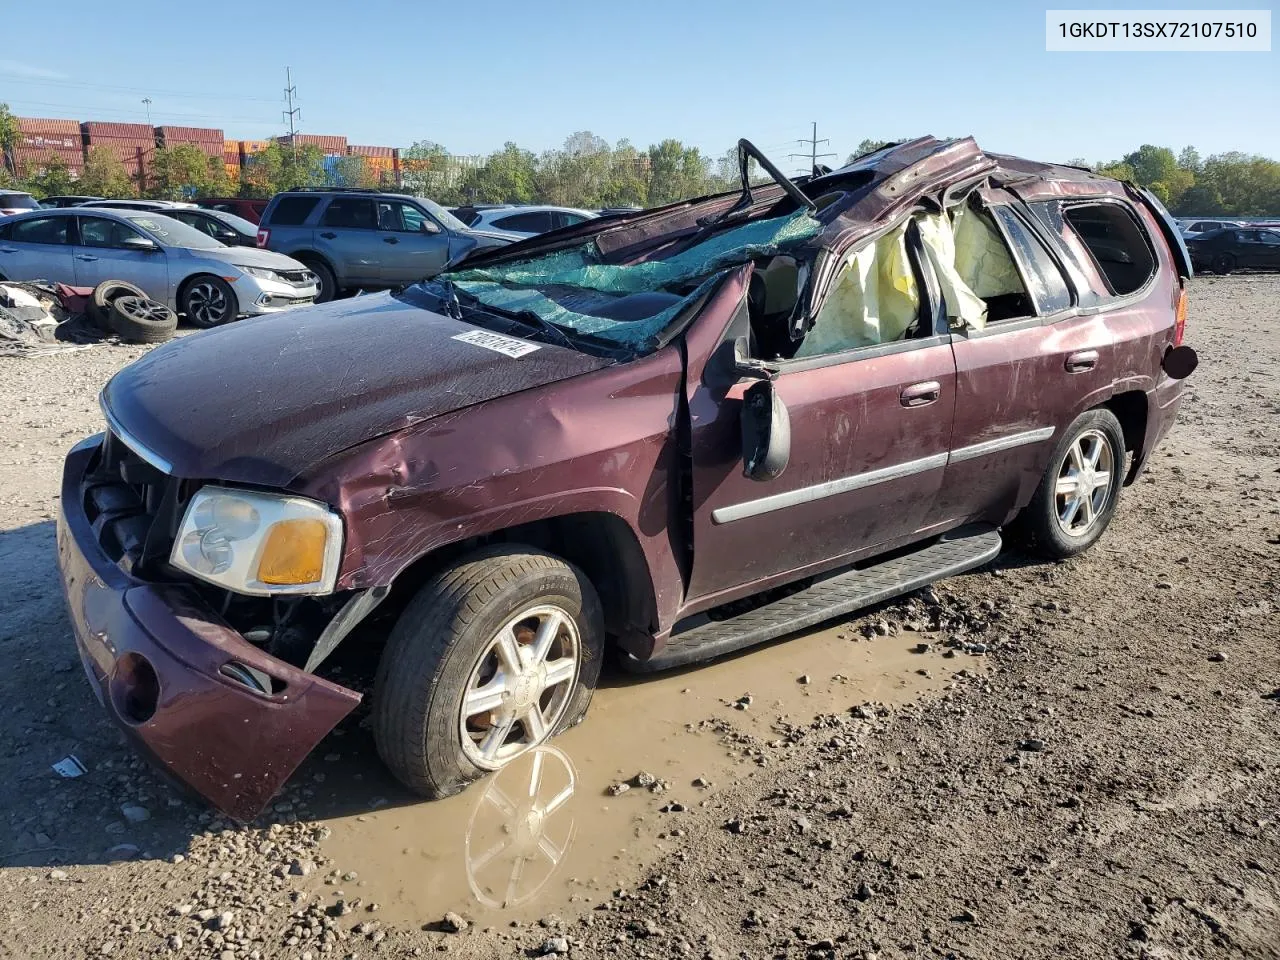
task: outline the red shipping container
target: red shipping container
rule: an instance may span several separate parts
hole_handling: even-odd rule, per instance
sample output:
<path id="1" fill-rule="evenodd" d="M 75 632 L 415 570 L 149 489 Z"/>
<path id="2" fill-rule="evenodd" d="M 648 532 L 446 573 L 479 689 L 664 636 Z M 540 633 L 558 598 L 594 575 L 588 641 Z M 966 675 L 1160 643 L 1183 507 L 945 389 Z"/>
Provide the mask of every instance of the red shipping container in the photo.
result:
<path id="1" fill-rule="evenodd" d="M 355 145 L 349 145 L 347 149 L 348 155 L 353 155 L 362 156 L 370 158 L 380 158 L 393 159 L 395 152 L 395 148 L 379 146 Z"/>
<path id="2" fill-rule="evenodd" d="M 299 146 L 315 146 L 319 148 L 327 155 L 347 155 L 347 142 L 345 136 L 298 134 L 294 136 Z M 282 145 L 289 146 L 292 142 L 288 135 L 277 139 Z"/>
<path id="3" fill-rule="evenodd" d="M 78 177 L 83 173 L 84 155 L 79 149 L 56 148 L 18 144 L 12 149 L 11 156 L 16 174 L 21 179 L 38 173 L 47 166 L 53 156 L 60 158 L 72 177 Z"/>

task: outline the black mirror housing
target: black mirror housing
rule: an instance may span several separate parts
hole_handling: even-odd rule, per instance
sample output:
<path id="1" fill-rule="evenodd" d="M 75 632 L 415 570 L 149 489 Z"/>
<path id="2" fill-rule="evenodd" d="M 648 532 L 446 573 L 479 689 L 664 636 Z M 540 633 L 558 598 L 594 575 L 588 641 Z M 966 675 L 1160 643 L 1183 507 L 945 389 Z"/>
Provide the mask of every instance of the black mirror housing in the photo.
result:
<path id="1" fill-rule="evenodd" d="M 789 414 L 784 403 L 777 393 L 774 381 L 765 379 L 753 384 L 744 392 L 741 415 L 743 474 L 750 479 L 760 481 L 772 480 L 781 475 L 789 463 L 791 442 Z"/>

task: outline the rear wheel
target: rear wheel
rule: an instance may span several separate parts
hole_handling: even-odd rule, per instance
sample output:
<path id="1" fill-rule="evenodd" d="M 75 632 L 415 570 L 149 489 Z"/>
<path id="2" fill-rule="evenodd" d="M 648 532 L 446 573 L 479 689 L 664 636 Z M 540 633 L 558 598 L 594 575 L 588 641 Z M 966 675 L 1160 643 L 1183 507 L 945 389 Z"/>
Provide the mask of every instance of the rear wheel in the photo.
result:
<path id="1" fill-rule="evenodd" d="M 181 300 L 181 307 L 189 322 L 203 328 L 213 327 L 237 319 L 239 307 L 236 295 L 229 284 L 220 278 L 210 275 L 201 275 L 190 280 L 184 289 Z"/>
<path id="2" fill-rule="evenodd" d="M 123 281 L 109 280 L 98 284 L 94 289 L 85 311 L 93 322 L 105 330 L 111 330 L 110 319 L 113 301 L 123 296 L 131 296 L 147 298 L 146 292 L 139 287 Z"/>
<path id="3" fill-rule="evenodd" d="M 1031 501 L 1014 523 L 1014 533 L 1021 533 L 1034 549 L 1050 558 L 1062 559 L 1077 555 L 1092 546 L 1107 528 L 1116 509 L 1125 466 L 1125 448 L 1122 428 L 1115 415 L 1108 410 L 1099 408 L 1085 412 L 1065 431 L 1054 451 L 1047 469 Z"/>
<path id="4" fill-rule="evenodd" d="M 379 665 L 374 694 L 374 726 L 378 751 L 393 773 L 410 788 L 429 797 L 449 796 L 488 771 L 498 769 L 582 719 L 599 676 L 603 649 L 603 619 L 594 588 L 581 572 L 560 558 L 528 548 L 507 545 L 478 552 L 429 579 L 410 603 L 394 627 Z"/>
<path id="5" fill-rule="evenodd" d="M 1218 274 L 1229 274 L 1236 268 L 1236 260 L 1231 254 L 1219 254 L 1213 258 L 1211 265 L 1213 271 Z"/>

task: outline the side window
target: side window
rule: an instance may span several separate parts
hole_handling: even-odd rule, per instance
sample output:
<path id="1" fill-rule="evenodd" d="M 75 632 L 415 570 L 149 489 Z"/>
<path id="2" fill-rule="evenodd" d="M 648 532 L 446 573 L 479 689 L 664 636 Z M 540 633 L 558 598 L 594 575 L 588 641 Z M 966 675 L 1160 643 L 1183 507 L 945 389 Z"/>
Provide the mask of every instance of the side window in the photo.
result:
<path id="1" fill-rule="evenodd" d="M 414 233 L 424 232 L 424 223 L 434 224 L 418 208 L 406 203 L 395 201 L 379 201 L 377 204 L 378 230 Z"/>
<path id="2" fill-rule="evenodd" d="M 118 221 L 95 217 L 80 217 L 80 245 L 84 246 L 104 248 L 121 248 L 126 237 L 140 237 L 141 233 Z"/>
<path id="3" fill-rule="evenodd" d="M 527 212 L 502 217 L 492 221 L 494 227 L 501 229 L 523 232 L 542 233 L 551 229 L 550 216 L 547 212 Z"/>
<path id="4" fill-rule="evenodd" d="M 322 218 L 322 226 L 362 229 L 376 229 L 377 223 L 373 199 L 366 197 L 346 197 L 340 196 L 332 199 Z"/>
<path id="5" fill-rule="evenodd" d="M 294 226 L 304 224 L 321 199 L 315 196 L 295 195 L 288 195 L 280 198 L 273 209 L 270 222 L 275 225 Z"/>
<path id="6" fill-rule="evenodd" d="M 906 240 L 907 224 L 904 223 L 846 255 L 818 311 L 811 328 L 794 353 L 796 359 L 829 355 L 854 349 L 908 339 L 916 335 L 925 324 L 922 315 L 923 296 L 917 269 L 908 252 Z M 773 322 L 768 314 L 758 318 L 753 310 L 753 333 L 758 341 L 774 339 L 766 329 L 759 329 L 760 322 Z M 788 278 L 794 286 L 795 279 L 792 273 Z M 760 299 L 767 300 L 768 290 Z"/>
<path id="7" fill-rule="evenodd" d="M 1105 280 L 1109 296 L 1124 296 L 1142 289 L 1156 272 L 1156 262 L 1152 246 L 1136 215 L 1123 202 L 1080 202 L 1064 204 L 1062 214 L 1066 225 L 1076 233 Z"/>
<path id="8" fill-rule="evenodd" d="M 556 221 L 555 226 L 557 228 L 571 226 L 584 222 L 587 218 L 579 214 L 564 212 L 557 212 L 554 216 Z"/>
<path id="9" fill-rule="evenodd" d="M 1068 286 L 1057 264 L 1039 239 L 1013 211 L 1006 207 L 995 207 L 994 212 L 1013 251 L 1038 314 L 1044 316 L 1069 308 L 1072 304 Z"/>
<path id="10" fill-rule="evenodd" d="M 1251 231 L 1241 230 L 1235 232 L 1235 240 L 1240 243 L 1248 244 L 1257 242 L 1257 236 L 1256 231 Z"/>
<path id="11" fill-rule="evenodd" d="M 70 222 L 70 217 L 52 217 L 24 220 L 15 222 L 10 225 L 10 241 L 17 242 L 43 244 L 67 244 L 68 227 Z"/>
<path id="12" fill-rule="evenodd" d="M 1280 233 L 1273 231 L 1261 231 L 1259 235 L 1261 243 L 1274 246 L 1280 245 Z"/>

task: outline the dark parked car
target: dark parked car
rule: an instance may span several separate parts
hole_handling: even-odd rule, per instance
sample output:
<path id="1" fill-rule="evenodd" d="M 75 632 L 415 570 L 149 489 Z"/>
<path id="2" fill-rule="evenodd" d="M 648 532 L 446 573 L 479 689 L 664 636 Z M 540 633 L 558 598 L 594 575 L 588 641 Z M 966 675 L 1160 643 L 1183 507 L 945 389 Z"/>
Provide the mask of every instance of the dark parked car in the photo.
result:
<path id="1" fill-rule="evenodd" d="M 795 185 L 744 140 L 741 146 L 775 182 L 576 227 L 469 258 L 433 281 L 235 326 L 159 347 L 112 378 L 100 397 L 108 430 L 79 443 L 66 458 L 58 524 L 59 561 L 80 653 L 107 712 L 163 766 L 232 816 L 253 817 L 313 746 L 362 698 L 320 670 L 337 646 L 387 635 L 371 697 L 377 750 L 403 783 L 427 796 L 449 795 L 578 721 L 587 709 L 607 649 L 640 673 L 687 665 L 748 647 L 992 561 L 1007 530 L 1052 559 L 1073 556 L 1093 545 L 1173 422 L 1195 354 L 1183 344 L 1188 257 L 1170 217 L 1152 195 L 1090 172 L 986 154 L 971 140 L 917 139 Z M 293 193 L 290 219 L 311 220 L 323 196 Z"/>
<path id="2" fill-rule="evenodd" d="M 1203 234 L 1185 241 L 1196 270 L 1209 270 L 1215 273 L 1226 274 L 1241 268 L 1275 270 L 1280 269 L 1280 230 L 1273 229 L 1242 227 L 1232 227 Z"/>
<path id="3" fill-rule="evenodd" d="M 347 289 L 380 290 L 429 278 L 477 249 L 509 244 L 512 238 L 472 230 L 439 205 L 422 198 L 354 189 L 295 190 L 273 196 L 263 214 L 256 239 L 259 246 L 285 254 L 306 264 L 319 279 L 320 292 L 316 302 L 325 302 Z"/>
<path id="4" fill-rule="evenodd" d="M 237 215 L 218 210 L 192 209 L 175 209 L 166 211 L 167 216 L 194 227 L 209 236 L 229 246 L 256 246 L 257 225 Z"/>
<path id="5" fill-rule="evenodd" d="M 219 211 L 236 215 L 255 224 L 260 222 L 261 216 L 269 201 L 265 199 L 245 198 L 201 198 L 196 201 L 197 206 L 206 209 Z"/>
<path id="6" fill-rule="evenodd" d="M 42 199 L 39 204 L 42 208 L 57 209 L 76 206 L 87 203 L 93 203 L 105 199 L 101 197 L 86 195 L 60 195 L 56 196 L 49 196 Z"/>

